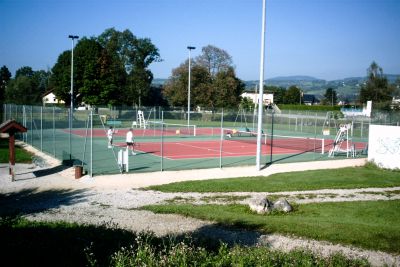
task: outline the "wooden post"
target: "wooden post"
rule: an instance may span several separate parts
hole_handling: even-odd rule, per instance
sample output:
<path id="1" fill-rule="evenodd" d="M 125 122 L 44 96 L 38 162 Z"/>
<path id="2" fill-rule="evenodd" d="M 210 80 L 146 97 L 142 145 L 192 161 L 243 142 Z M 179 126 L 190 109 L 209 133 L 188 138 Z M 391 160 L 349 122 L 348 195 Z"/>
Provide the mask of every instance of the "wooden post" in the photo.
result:
<path id="1" fill-rule="evenodd" d="M 9 120 L 0 124 L 0 133 L 8 133 L 9 137 L 9 174 L 13 182 L 15 179 L 15 173 L 14 169 L 15 165 L 15 133 L 18 132 L 26 132 L 27 130 L 25 127 L 13 120 Z"/>
<path id="2" fill-rule="evenodd" d="M 14 132 L 9 132 L 9 174 L 11 177 L 12 181 L 14 181 L 15 177 L 14 167 L 15 165 L 15 136 Z"/>

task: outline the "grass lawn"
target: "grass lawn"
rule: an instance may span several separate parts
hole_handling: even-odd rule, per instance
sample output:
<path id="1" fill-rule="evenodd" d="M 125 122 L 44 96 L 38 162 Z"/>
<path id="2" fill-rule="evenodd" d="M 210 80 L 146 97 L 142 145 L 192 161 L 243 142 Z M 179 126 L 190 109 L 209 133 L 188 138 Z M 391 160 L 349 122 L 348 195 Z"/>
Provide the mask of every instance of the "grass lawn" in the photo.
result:
<path id="1" fill-rule="evenodd" d="M 267 233 L 279 233 L 305 237 L 312 239 L 330 241 L 334 243 L 348 244 L 368 249 L 384 251 L 394 253 L 400 253 L 400 200 L 387 201 L 346 202 L 336 203 L 318 203 L 297 205 L 294 212 L 289 214 L 275 213 L 267 215 L 259 215 L 252 213 L 248 207 L 243 205 L 190 205 L 186 204 L 178 205 L 155 205 L 144 208 L 157 213 L 175 213 L 197 218 L 214 221 L 223 225 L 234 227 L 258 230 Z"/>
<path id="2" fill-rule="evenodd" d="M 272 251 L 265 247 L 244 247 L 238 246 L 232 247 L 213 241 L 191 239 L 186 236 L 164 237 L 156 237 L 150 233 L 134 233 L 114 227 L 82 225 L 68 223 L 32 222 L 19 218 L 0 218 L 0 235 L 2 239 L 0 243 L 0 250 L 2 254 L 1 261 L 6 265 L 8 261 L 10 266 L 114 266 L 118 267 L 125 266 L 369 266 L 366 260 L 348 259 L 339 253 L 324 259 L 307 251 L 294 251 L 290 252 Z"/>
<path id="3" fill-rule="evenodd" d="M 326 170 L 319 170 L 296 172 L 292 172 L 275 174 L 265 177 L 248 177 L 195 181 L 190 181 L 147 187 L 146 189 L 156 190 L 166 192 L 276 192 L 306 190 L 331 189 L 346 189 L 376 187 L 387 187 L 400 186 L 400 171 L 383 170 L 378 168 L 371 164 L 361 167 L 354 167 Z"/>
<path id="4" fill-rule="evenodd" d="M 16 163 L 31 163 L 32 161 L 32 154 L 26 151 L 20 147 L 16 145 L 15 148 L 15 157 Z M 0 138 L 0 163 L 8 163 L 9 161 L 9 147 L 8 138 Z"/>

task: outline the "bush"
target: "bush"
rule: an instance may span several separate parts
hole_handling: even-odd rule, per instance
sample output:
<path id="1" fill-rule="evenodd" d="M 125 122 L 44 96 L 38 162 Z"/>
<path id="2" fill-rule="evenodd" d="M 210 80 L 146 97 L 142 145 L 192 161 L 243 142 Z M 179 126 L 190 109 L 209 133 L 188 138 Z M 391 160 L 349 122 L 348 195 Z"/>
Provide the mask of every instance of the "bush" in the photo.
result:
<path id="1" fill-rule="evenodd" d="M 303 105 L 285 104 L 279 104 L 278 107 L 282 110 L 293 110 L 312 111 L 340 111 L 340 106 L 319 105 Z"/>

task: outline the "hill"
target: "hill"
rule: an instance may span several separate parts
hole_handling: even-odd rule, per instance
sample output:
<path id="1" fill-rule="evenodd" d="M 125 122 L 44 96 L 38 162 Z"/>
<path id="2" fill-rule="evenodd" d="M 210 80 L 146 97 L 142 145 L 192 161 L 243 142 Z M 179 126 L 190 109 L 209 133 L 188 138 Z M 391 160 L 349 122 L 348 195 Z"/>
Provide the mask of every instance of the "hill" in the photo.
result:
<path id="1" fill-rule="evenodd" d="M 287 88 L 294 85 L 300 87 L 305 93 L 314 95 L 321 99 L 325 93 L 327 88 L 333 88 L 338 94 L 339 100 L 347 100 L 351 101 L 357 99 L 361 85 L 362 85 L 368 77 L 349 77 L 341 79 L 328 81 L 323 79 L 319 79 L 314 77 L 301 75 L 294 76 L 279 76 L 265 80 L 265 85 L 270 86 L 275 86 Z M 254 91 L 255 87 L 260 83 L 256 80 L 249 80 L 244 82 L 247 91 Z M 390 83 L 394 83 L 398 79 L 400 79 L 400 74 L 385 74 Z M 164 84 L 167 79 L 154 79 L 152 84 L 160 86 Z"/>

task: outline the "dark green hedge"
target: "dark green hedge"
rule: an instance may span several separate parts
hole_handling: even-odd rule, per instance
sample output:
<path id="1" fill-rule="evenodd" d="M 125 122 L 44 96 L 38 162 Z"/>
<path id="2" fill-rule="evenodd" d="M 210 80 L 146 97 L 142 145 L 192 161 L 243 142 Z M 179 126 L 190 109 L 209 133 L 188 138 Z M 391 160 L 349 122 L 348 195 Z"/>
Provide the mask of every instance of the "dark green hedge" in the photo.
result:
<path id="1" fill-rule="evenodd" d="M 318 111 L 340 111 L 340 106 L 319 105 L 305 105 L 287 104 L 279 104 L 278 107 L 282 110 L 299 110 Z"/>

